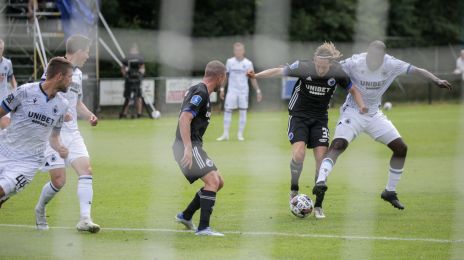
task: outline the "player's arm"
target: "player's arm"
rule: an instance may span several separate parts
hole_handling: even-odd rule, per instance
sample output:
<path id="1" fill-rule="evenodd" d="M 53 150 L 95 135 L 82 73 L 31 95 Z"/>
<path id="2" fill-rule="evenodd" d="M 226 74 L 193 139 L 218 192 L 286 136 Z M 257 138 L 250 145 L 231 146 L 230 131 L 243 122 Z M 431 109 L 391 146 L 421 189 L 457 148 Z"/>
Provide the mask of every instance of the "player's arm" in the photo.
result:
<path id="1" fill-rule="evenodd" d="M 83 100 L 80 100 L 77 102 L 76 109 L 79 116 L 86 119 L 92 126 L 96 126 L 98 122 L 98 120 L 97 116 L 90 111 L 82 101 Z"/>
<path id="2" fill-rule="evenodd" d="M 364 114 L 368 112 L 368 108 L 365 105 L 360 92 L 355 85 L 352 85 L 350 89 L 348 90 L 350 94 L 354 97 L 356 103 L 360 109 L 359 108 L 359 113 Z"/>
<path id="3" fill-rule="evenodd" d="M 54 127 L 49 138 L 50 145 L 53 149 L 59 153 L 60 157 L 64 159 L 65 158 L 67 157 L 69 152 L 67 148 L 61 143 L 60 136 L 61 127 Z"/>
<path id="4" fill-rule="evenodd" d="M 181 158 L 181 163 L 182 167 L 186 168 L 191 169 L 192 165 L 192 153 L 191 132 L 191 123 L 193 119 L 194 115 L 189 111 L 183 111 L 180 116 L 179 119 L 179 127 L 181 138 L 183 142 L 184 148 L 184 154 L 182 160 Z"/>
<path id="5" fill-rule="evenodd" d="M 1 118 L 7 114 L 9 113 L 2 107 L 4 106 L 0 106 L 0 118 Z"/>
<path id="6" fill-rule="evenodd" d="M 247 72 L 247 76 L 252 79 L 265 78 L 281 77 L 285 75 L 284 70 L 284 68 L 272 68 L 260 72 L 258 73 L 254 73 L 253 69 Z"/>
<path id="7" fill-rule="evenodd" d="M 252 78 L 250 79 L 252 87 L 255 89 L 257 97 L 257 101 L 260 102 L 261 102 L 262 98 L 262 96 L 260 88 L 256 79 L 257 78 Z"/>
<path id="8" fill-rule="evenodd" d="M 453 88 L 453 87 L 447 80 L 443 80 L 437 77 L 432 73 L 425 69 L 417 67 L 411 66 L 410 73 L 412 73 L 418 75 L 435 83 L 438 87 L 443 88 L 450 90 L 454 89 Z"/>
<path id="9" fill-rule="evenodd" d="M 227 73 L 226 75 L 225 86 L 221 86 L 220 89 L 219 95 L 221 100 L 224 100 L 225 96 L 225 88 L 228 84 L 229 74 Z"/>

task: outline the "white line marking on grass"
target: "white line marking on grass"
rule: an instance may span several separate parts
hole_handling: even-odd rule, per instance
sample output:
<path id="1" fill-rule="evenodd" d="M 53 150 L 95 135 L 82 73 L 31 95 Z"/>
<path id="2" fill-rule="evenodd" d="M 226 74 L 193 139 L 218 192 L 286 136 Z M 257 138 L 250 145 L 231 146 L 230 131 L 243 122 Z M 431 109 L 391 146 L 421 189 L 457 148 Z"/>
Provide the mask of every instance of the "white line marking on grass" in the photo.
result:
<path id="1" fill-rule="evenodd" d="M 343 239 L 350 240 L 372 240 L 395 241 L 427 242 L 434 243 L 464 243 L 464 239 L 451 240 L 447 239 L 423 238 L 394 237 L 359 236 L 355 235 L 341 235 L 319 234 L 303 234 L 279 232 L 257 232 L 249 231 L 251 232 L 243 231 L 220 231 L 225 234 L 233 234 L 247 236 L 267 236 L 286 237 L 309 238 Z M 193 233 L 193 231 L 185 230 L 166 229 L 158 228 L 134 228 L 112 227 L 101 228 L 101 231 L 140 231 L 144 232 L 167 233 Z M 32 225 L 8 224 L 0 224 L 0 227 L 21 228 L 35 229 L 36 227 Z M 51 229 L 74 230 L 74 227 L 49 227 Z M 39 231 L 43 233 L 47 231 Z"/>

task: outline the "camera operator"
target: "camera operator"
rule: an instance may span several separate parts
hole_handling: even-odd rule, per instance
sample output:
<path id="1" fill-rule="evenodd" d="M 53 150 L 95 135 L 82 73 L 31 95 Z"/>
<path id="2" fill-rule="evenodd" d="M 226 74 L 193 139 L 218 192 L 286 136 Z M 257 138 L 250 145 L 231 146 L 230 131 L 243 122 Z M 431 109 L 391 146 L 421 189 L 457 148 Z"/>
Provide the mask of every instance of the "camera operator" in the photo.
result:
<path id="1" fill-rule="evenodd" d="M 145 68 L 144 59 L 140 53 L 136 44 L 134 43 L 131 48 L 129 54 L 123 62 L 123 67 L 121 67 L 121 73 L 125 79 L 124 94 L 125 99 L 119 118 L 127 118 L 128 111 L 130 99 L 133 98 L 135 101 L 135 107 L 138 119 L 142 116 L 142 92 L 141 85 L 145 72 Z"/>

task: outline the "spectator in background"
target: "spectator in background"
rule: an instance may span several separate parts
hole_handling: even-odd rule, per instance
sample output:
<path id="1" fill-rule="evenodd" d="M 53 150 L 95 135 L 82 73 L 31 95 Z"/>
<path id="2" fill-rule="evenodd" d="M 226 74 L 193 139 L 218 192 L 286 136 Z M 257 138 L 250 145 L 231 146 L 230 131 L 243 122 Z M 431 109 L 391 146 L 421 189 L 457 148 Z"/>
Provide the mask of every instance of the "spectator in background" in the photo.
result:
<path id="1" fill-rule="evenodd" d="M 7 59 L 8 58 L 3 57 L 4 48 L 5 46 L 4 41 L 0 38 L 0 99 L 6 97 L 12 90 L 8 87 L 8 83 L 10 83 L 13 91 L 17 88 L 17 83 L 13 73 L 13 69 L 11 60 Z M 0 119 L 0 128 L 3 129 L 7 127 L 10 123 L 10 113 Z"/>
<path id="2" fill-rule="evenodd" d="M 456 68 L 454 72 L 456 74 L 461 74 L 464 80 L 464 49 L 462 49 L 459 56 L 456 61 Z"/>
<path id="3" fill-rule="evenodd" d="M 134 43 L 131 48 L 129 54 L 123 62 L 123 67 L 121 67 L 121 73 L 125 79 L 124 92 L 124 96 L 125 100 L 122 109 L 120 113 L 119 118 L 126 118 L 128 112 L 130 99 L 134 99 L 135 107 L 138 119 L 142 116 L 142 94 L 141 83 L 143 79 L 145 72 L 145 68 L 144 59 L 139 52 L 137 44 Z"/>

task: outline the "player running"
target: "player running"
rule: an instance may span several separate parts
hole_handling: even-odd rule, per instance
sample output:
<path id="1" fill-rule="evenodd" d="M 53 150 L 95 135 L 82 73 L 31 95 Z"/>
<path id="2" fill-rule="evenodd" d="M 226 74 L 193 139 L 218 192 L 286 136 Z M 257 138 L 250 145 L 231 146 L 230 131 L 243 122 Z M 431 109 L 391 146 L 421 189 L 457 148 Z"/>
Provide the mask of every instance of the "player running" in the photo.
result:
<path id="1" fill-rule="evenodd" d="M 175 159 L 184 175 L 191 184 L 200 178 L 205 184 L 195 195 L 193 199 L 184 211 L 176 215 L 176 220 L 186 226 L 188 229 L 195 230 L 195 226 L 192 222 L 192 217 L 197 210 L 201 209 L 199 226 L 195 234 L 209 236 L 224 236 L 223 234 L 212 230 L 210 227 L 210 218 L 216 199 L 217 192 L 223 187 L 224 183 L 223 179 L 213 162 L 202 148 L 203 144 L 203 136 L 209 124 L 211 114 L 210 95 L 214 90 L 224 84 L 226 77 L 226 69 L 223 63 L 219 61 L 212 61 L 207 64 L 202 82 L 190 88 L 187 93 L 182 104 L 173 150 Z"/>
<path id="2" fill-rule="evenodd" d="M 0 117 L 4 117 L 7 113 L 11 113 L 11 123 L 5 130 L 0 132 L 0 207 L 11 196 L 21 191 L 27 184 L 31 182 L 37 170 L 42 166 L 47 140 L 49 140 L 51 146 L 58 151 L 59 158 L 66 158 L 69 150 L 60 143 L 60 132 L 63 121 L 63 117 L 68 107 L 68 102 L 60 92 L 66 92 L 72 78 L 72 63 L 61 57 L 52 58 L 47 67 L 47 79 L 43 82 L 26 84 L 21 86 L 3 100 L 0 107 Z"/>
<path id="3" fill-rule="evenodd" d="M 228 59 L 226 63 L 227 74 L 228 76 L 227 93 L 225 99 L 224 110 L 224 131 L 222 135 L 215 140 L 220 141 L 229 140 L 229 131 L 232 119 L 232 111 L 238 109 L 239 111 L 239 126 L 237 136 L 238 141 L 245 141 L 243 134 L 245 128 L 247 117 L 248 101 L 249 89 L 247 72 L 253 69 L 253 63 L 245 57 L 245 48 L 243 44 L 237 41 L 234 45 L 234 57 Z M 261 90 L 260 89 L 256 79 L 250 79 L 252 85 L 256 92 L 258 103 L 262 100 Z M 224 100 L 224 87 L 220 87 L 220 98 Z"/>
<path id="4" fill-rule="evenodd" d="M 323 198 L 327 188 L 326 181 L 339 155 L 344 152 L 350 142 L 354 140 L 362 131 L 373 139 L 388 146 L 393 152 L 390 162 L 389 177 L 385 190 L 381 194 L 382 199 L 392 204 L 395 208 L 404 209 L 397 196 L 396 187 L 402 175 L 407 151 L 407 147 L 394 125 L 379 109 L 382 96 L 397 76 L 405 74 L 415 74 L 432 81 L 439 87 L 451 90 L 452 86 L 448 81 L 440 79 L 425 69 L 419 68 L 386 54 L 386 45 L 380 41 L 375 41 L 369 44 L 367 53 L 356 54 L 341 62 L 343 68 L 357 86 L 367 106 L 369 113 L 362 115 L 356 112 L 355 96 L 349 94 L 341 108 L 341 115 L 336 127 L 335 137 L 331 144 L 328 152 L 321 164 L 316 184 L 313 189 L 313 193 Z"/>
<path id="5" fill-rule="evenodd" d="M 90 41 L 87 37 L 80 35 L 73 35 L 67 40 L 66 47 L 66 58 L 74 65 L 72 80 L 69 90 L 65 95 L 70 104 L 67 116 L 70 120 L 65 120 L 62 130 L 61 137 L 62 142 L 69 150 L 69 156 L 65 159 L 59 157 L 57 152 L 49 144 L 45 152 L 46 159 L 44 169 L 49 170 L 51 181 L 46 183 L 43 187 L 41 194 L 35 209 L 37 230 L 45 230 L 49 229 L 46 219 L 45 209 L 46 205 L 60 190 L 65 184 L 66 178 L 66 174 L 65 170 L 67 165 L 71 165 L 79 176 L 77 188 L 77 193 L 80 204 L 80 220 L 76 227 L 78 231 L 87 231 L 93 233 L 99 232 L 100 226 L 92 222 L 91 217 L 91 208 L 93 196 L 92 179 L 92 173 L 88 151 L 79 130 L 77 122 L 77 115 L 88 120 L 89 123 L 93 126 L 97 125 L 98 119 L 86 106 L 82 101 L 82 73 L 80 69 L 85 63 L 89 56 L 89 51 Z"/>
<path id="6" fill-rule="evenodd" d="M 7 59 L 8 58 L 3 57 L 4 48 L 5 46 L 4 41 L 0 38 L 0 98 L 3 99 L 11 92 L 8 86 L 8 82 L 10 82 L 13 90 L 17 87 L 17 83 L 13 73 L 13 68 L 11 60 Z M 0 119 L 0 128 L 3 129 L 9 125 L 10 121 L 10 115 L 8 114 Z"/>
<path id="7" fill-rule="evenodd" d="M 312 61 L 307 61 L 297 60 L 292 64 L 284 67 L 265 70 L 256 74 L 250 71 L 249 76 L 253 78 L 266 78 L 280 76 L 289 76 L 298 78 L 293 90 L 289 105 L 288 137 L 292 146 L 292 159 L 290 163 L 291 174 L 290 199 L 297 195 L 299 190 L 299 178 L 301 174 L 305 157 L 305 146 L 309 149 L 313 149 L 314 156 L 316 164 L 316 179 L 318 170 L 322 159 L 326 152 L 329 145 L 328 112 L 329 103 L 337 85 L 346 90 L 355 97 L 356 102 L 355 109 L 358 113 L 363 113 L 368 112 L 366 108 L 359 92 L 353 84 L 347 74 L 342 70 L 340 65 L 337 61 L 342 55 L 331 42 L 326 42 L 317 48 Z M 314 211 L 316 218 L 320 219 L 325 217 L 322 208 L 323 194 L 317 194 L 316 198 Z"/>

